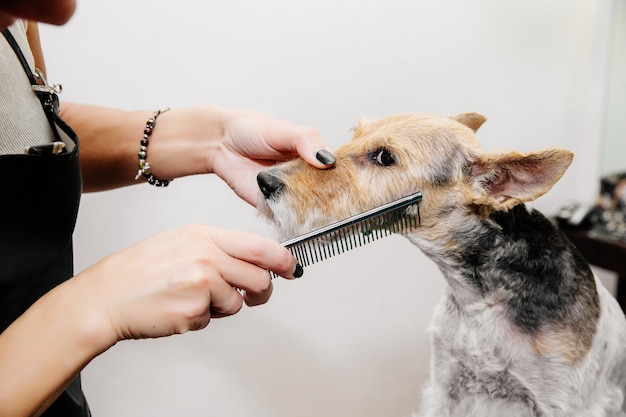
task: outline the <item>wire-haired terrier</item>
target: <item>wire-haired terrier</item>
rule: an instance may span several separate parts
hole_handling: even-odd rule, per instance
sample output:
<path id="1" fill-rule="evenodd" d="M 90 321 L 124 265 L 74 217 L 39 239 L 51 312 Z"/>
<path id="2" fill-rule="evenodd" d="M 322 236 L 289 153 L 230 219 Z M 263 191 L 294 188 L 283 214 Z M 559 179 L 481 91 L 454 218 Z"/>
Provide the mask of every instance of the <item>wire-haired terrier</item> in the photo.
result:
<path id="1" fill-rule="evenodd" d="M 300 160 L 280 164 L 260 173 L 258 179 L 262 192 L 258 210 L 275 224 L 284 240 L 421 190 L 421 222 L 402 233 L 438 265 L 447 283 L 445 294 L 434 313 L 431 329 L 432 351 L 430 378 L 424 389 L 420 417 L 626 417 L 626 320 L 617 302 L 594 276 L 586 261 L 568 239 L 543 214 L 524 205 L 547 192 L 562 176 L 572 161 L 573 153 L 562 149 L 549 149 L 528 153 L 483 151 L 474 134 L 486 119 L 475 112 L 449 117 L 412 114 L 390 116 L 379 120 L 362 120 L 354 131 L 353 140 L 336 150 L 337 164 L 329 170 L 316 170 Z"/>

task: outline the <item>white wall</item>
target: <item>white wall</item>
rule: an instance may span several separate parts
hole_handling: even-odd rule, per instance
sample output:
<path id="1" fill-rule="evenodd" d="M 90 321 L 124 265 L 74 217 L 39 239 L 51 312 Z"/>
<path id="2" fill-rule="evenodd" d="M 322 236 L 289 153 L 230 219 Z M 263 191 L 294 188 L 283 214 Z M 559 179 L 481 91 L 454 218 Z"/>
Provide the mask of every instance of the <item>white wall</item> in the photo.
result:
<path id="1" fill-rule="evenodd" d="M 603 147 L 602 174 L 611 174 L 619 172 L 626 172 L 626 0 L 614 0 L 613 23 L 613 30 L 611 38 L 610 67 L 608 95 L 607 100 L 608 105 L 605 138 L 605 146 Z"/>
<path id="2" fill-rule="evenodd" d="M 76 16 L 65 28 L 42 27 L 50 81 L 64 83 L 64 99 L 127 108 L 183 107 L 201 103 L 253 108 L 318 128 L 332 149 L 345 142 L 357 119 L 410 111 L 446 114 L 477 110 L 490 118 L 478 134 L 486 148 L 529 150 L 552 146 L 566 147 L 578 153 L 572 167 L 554 190 L 535 204 L 548 213 L 572 198 L 589 202 L 596 194 L 606 95 L 610 3 L 603 0 L 435 0 L 317 0 L 313 1 L 195 0 L 80 0 Z M 294 282 L 276 281 L 273 297 L 267 305 L 243 311 L 234 317 L 213 321 L 205 331 L 159 340 L 123 342 L 94 361 L 84 372 L 84 385 L 96 416 L 328 416 L 408 416 L 418 406 L 420 386 L 427 372 L 429 350 L 426 332 L 428 318 L 445 285 L 436 267 L 404 240 L 392 237 L 307 269 L 303 278 Z M 158 231 L 193 222 L 271 234 L 263 221 L 214 177 L 177 179 L 167 190 L 143 185 L 84 197 L 75 237 L 77 270 Z"/>

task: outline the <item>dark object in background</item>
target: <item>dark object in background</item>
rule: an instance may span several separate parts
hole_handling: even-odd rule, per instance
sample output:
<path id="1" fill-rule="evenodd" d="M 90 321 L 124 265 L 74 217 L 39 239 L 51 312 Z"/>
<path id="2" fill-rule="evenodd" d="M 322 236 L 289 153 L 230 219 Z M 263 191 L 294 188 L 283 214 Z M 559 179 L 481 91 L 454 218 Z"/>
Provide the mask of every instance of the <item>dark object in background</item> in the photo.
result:
<path id="1" fill-rule="evenodd" d="M 623 310 L 626 312 L 626 172 L 607 176 L 601 179 L 600 193 L 595 204 L 586 205 L 575 203 L 563 207 L 556 215 L 555 219 L 559 227 L 577 247 L 589 263 L 604 269 L 614 272 L 617 276 L 617 286 L 615 296 Z"/>
<path id="2" fill-rule="evenodd" d="M 578 203 L 573 203 L 562 208 L 556 216 L 556 221 L 562 229 L 577 229 L 588 230 L 590 234 L 626 242 L 626 172 L 609 175 L 601 178 L 600 191 L 598 198 L 594 205 L 586 205 Z"/>
<path id="3" fill-rule="evenodd" d="M 601 179 L 600 194 L 596 206 L 591 215 L 592 230 L 608 235 L 616 239 L 626 241 L 626 172 L 607 176 Z"/>

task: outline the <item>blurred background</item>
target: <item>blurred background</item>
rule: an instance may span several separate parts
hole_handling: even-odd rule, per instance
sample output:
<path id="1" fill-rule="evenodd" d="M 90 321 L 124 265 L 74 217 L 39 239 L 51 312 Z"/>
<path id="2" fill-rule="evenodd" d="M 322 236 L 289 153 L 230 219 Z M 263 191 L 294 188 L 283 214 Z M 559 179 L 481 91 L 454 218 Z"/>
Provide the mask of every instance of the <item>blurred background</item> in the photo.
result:
<path id="1" fill-rule="evenodd" d="M 451 115 L 471 110 L 489 118 L 477 134 L 485 149 L 526 151 L 556 146 L 568 148 L 577 154 L 571 168 L 551 192 L 532 204 L 549 215 L 571 201 L 592 202 L 597 196 L 600 176 L 610 171 L 626 169 L 625 0 L 323 0 L 307 1 L 279 0 L 78 0 L 77 14 L 65 27 L 40 27 L 50 82 L 64 84 L 62 99 L 127 109 L 153 109 L 165 105 L 177 108 L 207 103 L 258 110 L 317 128 L 332 149 L 348 141 L 359 118 L 411 112 Z M 303 278 L 293 282 L 277 281 L 269 304 L 243 310 L 233 317 L 212 321 L 206 330 L 166 339 L 122 342 L 92 362 L 83 373 L 84 387 L 95 416 L 347 417 L 408 416 L 417 409 L 429 362 L 428 321 L 445 285 L 440 272 L 431 261 L 401 237 L 390 237 L 308 268 Z M 214 176 L 178 179 L 166 190 L 143 185 L 84 196 L 75 236 L 77 272 L 109 254 L 161 231 L 193 222 L 274 236 L 270 226 Z"/>

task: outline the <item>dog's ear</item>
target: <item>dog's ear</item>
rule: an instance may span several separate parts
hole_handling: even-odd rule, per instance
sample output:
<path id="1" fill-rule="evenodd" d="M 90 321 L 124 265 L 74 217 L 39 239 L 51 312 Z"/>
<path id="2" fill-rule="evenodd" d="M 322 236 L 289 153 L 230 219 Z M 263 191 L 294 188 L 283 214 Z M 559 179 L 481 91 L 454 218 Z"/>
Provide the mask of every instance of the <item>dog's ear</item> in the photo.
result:
<path id="1" fill-rule="evenodd" d="M 475 204 L 492 207 L 496 210 L 507 210 L 520 203 L 534 200 L 549 191 L 552 187 L 562 176 L 573 160 L 573 153 L 566 149 L 551 149 L 523 154 L 515 152 L 492 152 L 484 154 L 474 161 L 468 169 L 473 190 L 472 200 Z"/>
<path id="2" fill-rule="evenodd" d="M 450 117 L 450 119 L 454 120 L 468 127 L 476 132 L 487 119 L 486 117 L 477 113 L 463 113 L 455 116 Z"/>

